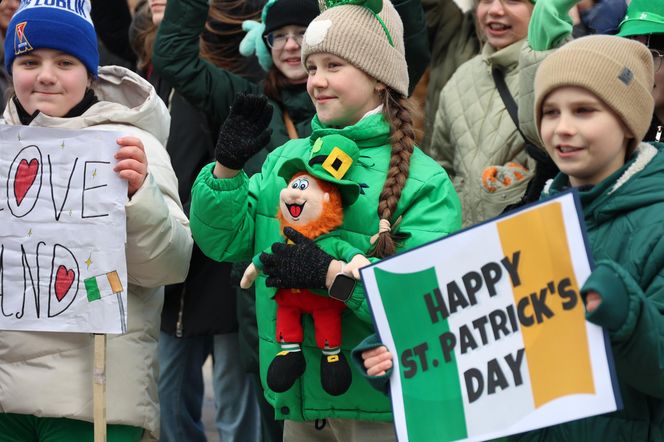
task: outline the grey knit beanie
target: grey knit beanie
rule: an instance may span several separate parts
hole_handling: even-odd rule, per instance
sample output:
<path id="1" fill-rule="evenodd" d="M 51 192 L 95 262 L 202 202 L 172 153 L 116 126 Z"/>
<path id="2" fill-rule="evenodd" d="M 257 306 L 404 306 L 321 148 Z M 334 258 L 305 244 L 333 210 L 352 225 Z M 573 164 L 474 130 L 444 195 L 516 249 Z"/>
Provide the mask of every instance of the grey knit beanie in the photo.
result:
<path id="1" fill-rule="evenodd" d="M 374 78 L 405 96 L 408 96 L 408 76 L 403 37 L 403 24 L 396 10 L 389 0 L 326 0 L 320 15 L 310 23 L 306 31 L 302 45 L 302 59 L 305 64 L 309 55 L 317 53 L 330 53 L 342 58 Z"/>
<path id="2" fill-rule="evenodd" d="M 630 147 L 634 148 L 644 137 L 649 127 L 654 107 L 654 101 L 652 95 L 654 80 L 653 59 L 647 47 L 639 42 L 621 37 L 605 35 L 593 35 L 574 40 L 566 44 L 545 59 L 538 68 L 535 79 L 535 114 L 539 134 L 542 115 L 542 106 L 546 97 L 557 88 L 565 86 L 575 86 L 583 88 L 591 92 L 603 101 L 624 123 L 635 137 Z"/>

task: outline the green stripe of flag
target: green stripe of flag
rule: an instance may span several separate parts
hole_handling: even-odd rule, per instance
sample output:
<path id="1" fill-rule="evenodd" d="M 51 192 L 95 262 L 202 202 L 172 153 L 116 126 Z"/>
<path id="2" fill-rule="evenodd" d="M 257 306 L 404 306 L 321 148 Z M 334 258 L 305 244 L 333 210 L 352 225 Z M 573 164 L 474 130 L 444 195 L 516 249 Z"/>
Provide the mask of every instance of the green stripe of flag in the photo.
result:
<path id="1" fill-rule="evenodd" d="M 467 431 L 461 386 L 456 360 L 453 355 L 449 362 L 445 362 L 438 337 L 449 330 L 448 322 L 439 315 L 437 322 L 433 323 L 423 298 L 425 294 L 430 293 L 439 285 L 434 267 L 413 273 L 392 273 L 374 267 L 376 280 L 398 353 L 394 358 L 399 358 L 402 367 L 401 380 L 409 442 L 432 441 L 449 441 L 467 438 Z M 427 357 L 427 370 L 424 371 L 418 355 L 411 353 L 410 361 L 417 363 L 417 373 L 408 378 L 404 376 L 405 364 L 401 363 L 403 352 L 424 343 L 428 344 Z"/>
<path id="2" fill-rule="evenodd" d="M 84 282 L 86 289 L 88 301 L 90 302 L 101 299 L 101 294 L 97 282 L 96 277 L 90 277 L 92 278 L 85 279 Z"/>

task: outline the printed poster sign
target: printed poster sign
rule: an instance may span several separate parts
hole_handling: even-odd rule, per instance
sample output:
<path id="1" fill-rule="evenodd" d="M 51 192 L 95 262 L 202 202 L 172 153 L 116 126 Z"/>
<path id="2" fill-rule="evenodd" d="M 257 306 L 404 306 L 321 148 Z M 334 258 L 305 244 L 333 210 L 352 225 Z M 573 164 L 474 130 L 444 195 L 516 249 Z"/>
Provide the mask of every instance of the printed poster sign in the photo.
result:
<path id="1" fill-rule="evenodd" d="M 117 133 L 105 131 L 81 131 L 0 125 L 0 255 L 0 330 L 19 330 L 106 333 L 121 333 L 126 331 L 127 311 L 127 275 L 125 255 L 126 225 L 124 205 L 127 198 L 127 185 L 114 171 Z"/>
<path id="2" fill-rule="evenodd" d="M 486 440 L 616 410 L 620 407 L 619 393 L 614 379 L 609 344 L 603 329 L 586 321 L 579 289 L 591 272 L 584 234 L 579 218 L 575 194 L 570 192 L 510 215 L 491 221 L 378 263 L 361 271 L 367 294 L 382 341 L 393 354 L 394 369 L 390 381 L 396 429 L 400 442 Z"/>

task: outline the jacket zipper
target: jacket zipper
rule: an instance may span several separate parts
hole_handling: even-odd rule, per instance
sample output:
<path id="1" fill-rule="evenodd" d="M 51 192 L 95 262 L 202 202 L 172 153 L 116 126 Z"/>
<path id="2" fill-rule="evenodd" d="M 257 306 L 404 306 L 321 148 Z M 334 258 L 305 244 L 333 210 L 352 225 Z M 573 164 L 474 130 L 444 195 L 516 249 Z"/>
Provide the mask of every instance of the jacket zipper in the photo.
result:
<path id="1" fill-rule="evenodd" d="M 176 325 L 176 330 L 175 334 L 177 338 L 181 338 L 183 335 L 183 316 L 184 302 L 185 290 L 183 290 L 181 294 L 180 300 L 180 304 L 178 314 L 178 319 Z"/>
<path id="2" fill-rule="evenodd" d="M 662 134 L 663 128 L 663 126 L 659 125 L 658 128 L 655 138 L 655 141 L 659 142 Z"/>

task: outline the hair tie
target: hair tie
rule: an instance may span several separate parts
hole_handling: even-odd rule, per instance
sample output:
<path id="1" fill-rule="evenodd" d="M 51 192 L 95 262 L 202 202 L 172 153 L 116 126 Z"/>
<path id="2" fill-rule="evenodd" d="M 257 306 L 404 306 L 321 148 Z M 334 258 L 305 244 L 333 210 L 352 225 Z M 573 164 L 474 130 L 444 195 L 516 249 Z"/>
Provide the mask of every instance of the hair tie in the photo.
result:
<path id="1" fill-rule="evenodd" d="M 385 219 L 380 219 L 379 221 L 379 225 L 378 232 L 370 238 L 370 243 L 373 245 L 377 240 L 380 234 L 386 232 L 391 232 L 391 224 L 389 220 Z"/>

